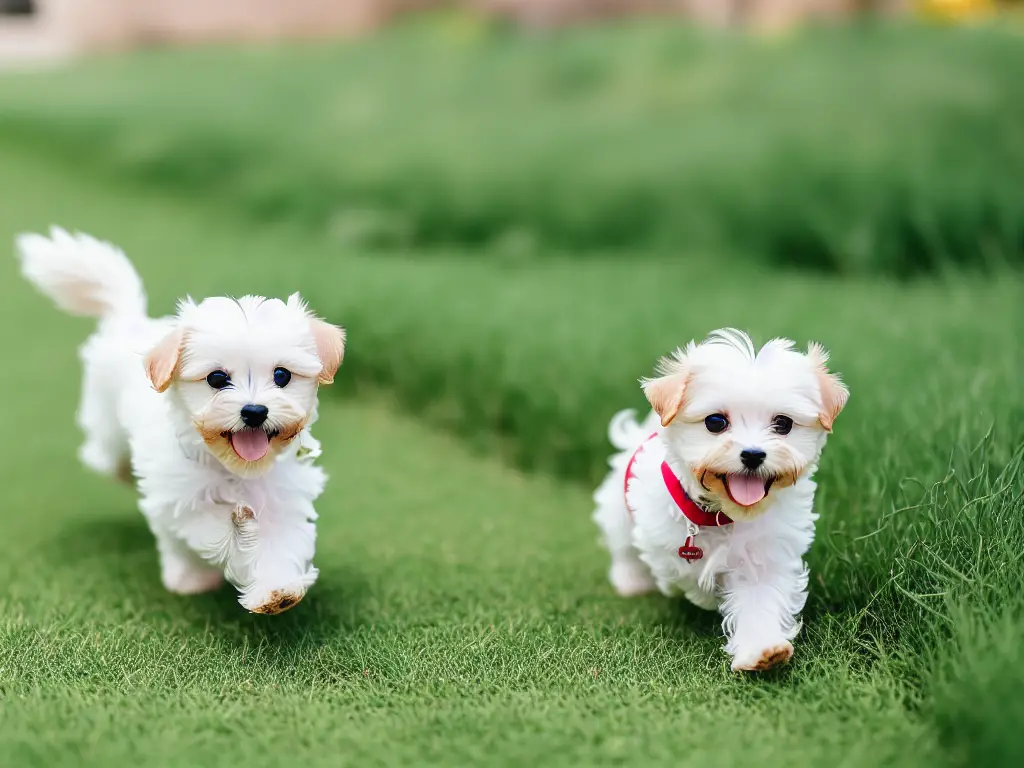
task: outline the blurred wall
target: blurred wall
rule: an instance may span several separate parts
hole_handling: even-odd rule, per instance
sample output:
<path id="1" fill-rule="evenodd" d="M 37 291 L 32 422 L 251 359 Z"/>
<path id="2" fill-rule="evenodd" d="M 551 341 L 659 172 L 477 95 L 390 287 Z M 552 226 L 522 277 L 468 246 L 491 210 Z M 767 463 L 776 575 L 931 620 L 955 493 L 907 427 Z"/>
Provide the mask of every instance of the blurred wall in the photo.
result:
<path id="1" fill-rule="evenodd" d="M 762 27 L 780 27 L 806 19 L 830 19 L 861 11 L 896 12 L 906 10 L 918 0 L 34 0 L 37 12 L 33 17 L 0 16 L 0 59 L 22 50 L 48 55 L 137 46 L 156 43 L 181 43 L 239 39 L 266 39 L 359 34 L 371 30 L 402 13 L 436 6 L 461 4 L 529 26 L 556 26 L 603 18 L 636 14 L 681 15 L 702 24 L 718 26 L 740 24 Z"/>
<path id="2" fill-rule="evenodd" d="M 56 32 L 86 47 L 120 45 L 151 41 L 186 41 L 231 38 L 260 38 L 309 34 L 359 31 L 373 24 L 385 9 L 378 0 L 345 0 L 339 3 L 328 0 L 166 0 L 40 0 L 43 14 Z"/>
<path id="3" fill-rule="evenodd" d="M 773 27 L 784 26 L 804 20 L 833 19 L 860 12 L 900 12 L 908 10 L 913 0 L 475 0 L 477 4 L 490 11 L 531 26 L 557 26 L 603 17 L 623 16 L 637 13 L 682 15 L 704 25 L 721 26 L 742 24 L 758 27 Z"/>
<path id="4" fill-rule="evenodd" d="M 370 30 L 400 13 L 436 4 L 436 0 L 35 0 L 36 13 L 32 16 L 0 16 L 0 57 L 4 47 L 62 53 L 130 47 L 152 43 L 183 43 L 219 40 L 351 35 Z"/>

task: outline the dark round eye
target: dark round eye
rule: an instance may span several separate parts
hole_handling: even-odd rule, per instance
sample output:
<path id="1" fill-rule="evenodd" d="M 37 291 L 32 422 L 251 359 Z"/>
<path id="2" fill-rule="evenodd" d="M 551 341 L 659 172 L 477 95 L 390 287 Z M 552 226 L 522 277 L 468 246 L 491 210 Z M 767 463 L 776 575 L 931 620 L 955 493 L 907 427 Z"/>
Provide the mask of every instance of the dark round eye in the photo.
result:
<path id="1" fill-rule="evenodd" d="M 729 424 L 727 417 L 723 414 L 717 413 L 706 417 L 704 421 L 706 427 L 709 432 L 716 434 L 723 432 L 728 428 Z"/>
<path id="2" fill-rule="evenodd" d="M 789 434 L 793 426 L 793 420 L 789 417 L 782 415 L 778 415 L 773 419 L 772 426 L 775 433 L 781 435 L 785 435 Z"/>
<path id="3" fill-rule="evenodd" d="M 215 370 L 206 376 L 207 383 L 213 388 L 219 390 L 227 387 L 230 383 L 230 378 L 226 372 L 219 370 Z"/>
<path id="4" fill-rule="evenodd" d="M 274 383 L 279 387 L 283 388 L 287 386 L 291 379 L 292 375 L 290 371 L 282 367 L 277 367 L 274 371 Z"/>

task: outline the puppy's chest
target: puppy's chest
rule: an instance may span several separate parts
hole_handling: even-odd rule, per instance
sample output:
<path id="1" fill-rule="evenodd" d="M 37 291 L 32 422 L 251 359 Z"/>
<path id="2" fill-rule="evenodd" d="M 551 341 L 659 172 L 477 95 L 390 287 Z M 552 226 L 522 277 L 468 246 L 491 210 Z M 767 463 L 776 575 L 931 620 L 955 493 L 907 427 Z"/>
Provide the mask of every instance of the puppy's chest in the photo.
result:
<path id="1" fill-rule="evenodd" d="M 205 482 L 195 488 L 197 500 L 233 506 L 243 504 L 257 511 L 268 508 L 292 509 L 311 519 L 316 517 L 312 504 L 323 491 L 326 480 L 325 472 L 308 460 L 287 460 L 278 462 L 267 474 L 254 478 L 241 478 L 220 470 L 205 476 Z"/>
<path id="2" fill-rule="evenodd" d="M 205 485 L 196 489 L 196 501 L 209 501 L 230 506 L 241 504 L 257 509 L 263 508 L 274 495 L 273 491 L 264 478 L 246 479 L 223 475 L 215 477 L 210 477 Z"/>
<path id="3" fill-rule="evenodd" d="M 706 565 L 719 551 L 729 547 L 733 526 L 702 525 L 686 516 L 667 486 L 662 469 L 664 451 L 653 441 L 651 447 L 638 455 L 630 468 L 624 489 L 634 528 L 634 542 L 640 549 L 677 559 L 680 567 Z"/>
<path id="4" fill-rule="evenodd" d="M 698 525 L 686 519 L 666 492 L 665 498 L 654 504 L 648 504 L 635 510 L 633 515 L 634 543 L 643 551 L 673 560 L 682 571 L 698 569 L 718 561 L 728 553 L 733 537 L 733 525 L 718 527 Z"/>
<path id="5" fill-rule="evenodd" d="M 283 461 L 274 466 L 266 474 L 256 477 L 245 478 L 232 474 L 212 459 L 203 456 L 203 460 L 192 464 L 195 470 L 193 493 L 196 500 L 231 505 L 243 504 L 258 509 L 293 494 L 291 478 Z"/>

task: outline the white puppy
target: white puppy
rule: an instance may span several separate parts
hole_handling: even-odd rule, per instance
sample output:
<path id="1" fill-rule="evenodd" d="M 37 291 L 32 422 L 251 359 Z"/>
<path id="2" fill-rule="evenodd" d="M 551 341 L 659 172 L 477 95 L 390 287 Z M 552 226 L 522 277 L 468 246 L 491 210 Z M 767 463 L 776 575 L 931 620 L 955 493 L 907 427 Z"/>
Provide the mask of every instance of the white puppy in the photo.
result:
<path id="1" fill-rule="evenodd" d="M 595 493 L 595 518 L 611 556 L 610 581 L 621 595 L 636 595 L 657 589 L 666 595 L 682 595 L 701 608 L 720 610 L 733 670 L 760 670 L 790 660 L 808 585 L 808 570 L 802 558 L 814 538 L 814 483 L 811 479 L 833 423 L 848 398 L 848 389 L 826 369 L 827 353 L 815 343 L 802 355 L 791 341 L 776 338 L 757 352 L 747 334 L 724 328 L 660 361 L 656 378 L 642 380 L 643 389 L 655 412 L 641 425 L 630 410 L 615 415 L 609 429 L 611 443 L 621 451 L 610 459 L 612 471 Z"/>
<path id="2" fill-rule="evenodd" d="M 139 505 L 157 541 L 164 586 L 173 593 L 190 594 L 215 589 L 225 578 L 239 590 L 241 605 L 256 613 L 276 614 L 298 604 L 319 574 L 312 562 L 315 547 L 314 500 L 323 492 L 326 476 L 313 462 L 320 449 L 308 430 L 316 417 L 318 384 L 330 383 L 343 357 L 345 332 L 314 317 L 297 294 L 284 301 L 253 296 L 181 301 L 175 318 L 149 319 L 141 280 L 124 254 L 111 245 L 55 228 L 49 238 L 28 233 L 16 240 L 24 275 L 65 311 L 99 318 L 98 329 L 81 348 L 85 379 L 77 421 L 86 434 L 79 457 L 92 470 L 126 479 L 133 473 L 141 496 Z"/>

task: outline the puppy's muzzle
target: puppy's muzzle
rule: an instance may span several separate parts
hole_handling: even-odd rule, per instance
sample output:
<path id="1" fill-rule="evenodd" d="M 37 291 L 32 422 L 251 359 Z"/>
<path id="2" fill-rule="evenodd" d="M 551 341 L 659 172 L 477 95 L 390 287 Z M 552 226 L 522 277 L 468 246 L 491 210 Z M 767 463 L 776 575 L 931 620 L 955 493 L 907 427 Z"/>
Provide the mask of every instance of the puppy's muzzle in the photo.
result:
<path id="1" fill-rule="evenodd" d="M 254 429 L 262 426 L 266 421 L 270 412 L 266 406 L 254 404 L 247 404 L 240 409 L 240 416 L 243 422 L 246 426 Z"/>
<path id="2" fill-rule="evenodd" d="M 740 456 L 741 461 L 745 468 L 751 472 L 755 471 L 763 464 L 767 457 L 766 452 L 759 448 L 748 448 L 741 451 Z"/>

